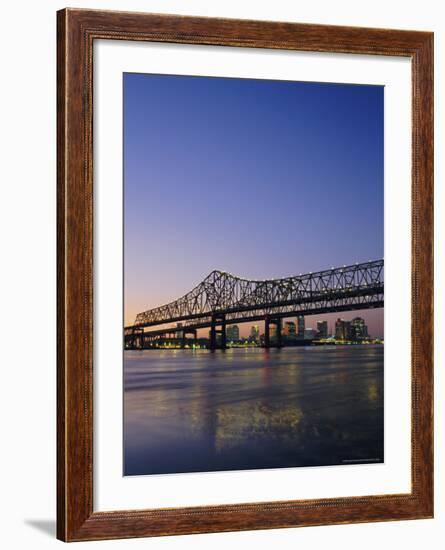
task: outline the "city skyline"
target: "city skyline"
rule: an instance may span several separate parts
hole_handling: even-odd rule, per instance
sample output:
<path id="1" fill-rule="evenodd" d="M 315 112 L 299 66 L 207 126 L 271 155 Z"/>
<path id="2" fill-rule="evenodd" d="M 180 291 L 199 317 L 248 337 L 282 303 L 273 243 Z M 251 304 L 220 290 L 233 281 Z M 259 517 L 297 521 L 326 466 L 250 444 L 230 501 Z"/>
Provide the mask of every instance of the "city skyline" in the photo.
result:
<path id="1" fill-rule="evenodd" d="M 305 337 L 306 331 L 314 331 L 318 338 L 338 337 L 338 327 L 339 323 L 345 323 L 349 325 L 356 323 L 362 325 L 364 329 L 360 337 L 369 338 L 379 338 L 368 332 L 366 323 L 364 318 L 360 316 L 356 316 L 351 319 L 346 319 L 338 316 L 332 328 L 326 318 L 317 321 L 317 328 L 309 327 L 304 327 L 301 334 L 298 328 L 298 324 L 299 318 L 305 318 L 305 316 L 293 316 L 295 317 L 283 318 L 283 323 L 282 330 L 284 336 L 293 337 Z M 244 336 L 240 333 L 240 323 L 236 323 L 227 326 L 227 340 L 236 340 L 241 338 L 245 339 L 248 338 L 252 339 L 257 331 L 253 329 L 260 329 L 258 324 L 254 325 L 250 324 Z M 259 330 L 256 339 L 264 335 Z M 249 323 L 243 323 L 246 325 Z"/>
<path id="2" fill-rule="evenodd" d="M 305 316 L 300 315 L 294 317 L 282 318 L 280 335 L 277 342 L 277 325 L 270 328 L 269 337 L 275 340 L 278 347 L 308 346 L 310 341 L 313 345 L 350 344 L 383 344 L 383 338 L 369 333 L 368 327 L 364 318 L 356 315 L 351 319 L 346 319 L 338 316 L 332 328 L 326 319 L 317 322 L 317 328 L 305 327 Z M 170 335 L 163 339 L 154 340 L 148 344 L 149 349 L 210 349 L 212 337 L 211 330 L 203 329 L 191 333 L 192 338 L 187 338 L 190 332 L 177 331 L 175 336 Z M 244 323 L 249 325 L 248 330 L 241 334 L 240 329 L 240 322 L 228 324 L 226 328 L 226 344 L 228 348 L 239 347 L 266 347 L 266 333 L 260 330 L 259 324 Z M 176 323 L 176 329 L 187 328 L 181 323 Z"/>
<path id="3" fill-rule="evenodd" d="M 179 298 L 214 269 L 218 268 L 251 278 L 275 278 L 383 257 L 383 87 L 179 76 L 124 74 L 124 206 L 125 324 L 132 324 L 137 313 Z M 383 337 L 383 309 L 353 312 L 365 318 L 372 334 Z M 309 326 L 326 319 L 332 325 L 338 313 L 307 317 Z M 241 334 L 250 332 L 250 324 L 239 325 Z"/>
<path id="4" fill-rule="evenodd" d="M 337 331 L 337 323 L 340 321 L 350 325 L 359 320 L 364 322 L 365 332 L 362 336 L 365 336 L 370 339 L 382 339 L 384 334 L 372 334 L 368 329 L 368 325 L 365 316 L 368 310 L 358 310 L 360 311 L 348 312 L 350 315 L 340 315 L 335 313 L 312 316 L 307 315 L 301 316 L 292 316 L 282 318 L 282 330 L 283 336 L 290 335 L 285 331 L 289 329 L 289 325 L 293 325 L 294 335 L 298 337 L 302 336 L 298 328 L 298 322 L 300 318 L 304 318 L 303 325 L 303 335 L 307 336 L 307 331 L 312 331 L 317 334 L 317 338 L 334 338 L 338 336 Z M 239 322 L 227 325 L 227 341 L 241 339 L 248 339 L 253 337 L 253 329 L 258 328 L 258 332 L 257 339 L 264 335 L 264 322 L 257 322 L 253 324 L 249 321 L 244 323 Z M 205 338 L 209 332 L 208 329 L 202 329 L 198 331 L 198 338 Z M 306 325 L 306 319 L 312 319 L 317 317 L 317 323 L 311 323 L 311 326 Z M 327 318 L 335 318 L 332 322 Z M 326 334 L 321 333 L 326 330 Z M 348 339 L 345 334 L 345 339 Z"/>

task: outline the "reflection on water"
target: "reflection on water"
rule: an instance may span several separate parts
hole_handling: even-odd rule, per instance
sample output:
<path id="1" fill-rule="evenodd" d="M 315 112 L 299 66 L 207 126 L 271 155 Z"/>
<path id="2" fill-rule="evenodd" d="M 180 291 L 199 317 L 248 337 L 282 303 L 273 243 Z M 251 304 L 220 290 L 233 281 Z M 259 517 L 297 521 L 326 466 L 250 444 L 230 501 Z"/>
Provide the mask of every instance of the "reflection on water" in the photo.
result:
<path id="1" fill-rule="evenodd" d="M 206 350 L 152 350 L 124 352 L 124 467 L 126 475 L 328 465 L 383 461 L 383 346 L 345 346 L 272 349 L 233 349 L 212 353 Z"/>

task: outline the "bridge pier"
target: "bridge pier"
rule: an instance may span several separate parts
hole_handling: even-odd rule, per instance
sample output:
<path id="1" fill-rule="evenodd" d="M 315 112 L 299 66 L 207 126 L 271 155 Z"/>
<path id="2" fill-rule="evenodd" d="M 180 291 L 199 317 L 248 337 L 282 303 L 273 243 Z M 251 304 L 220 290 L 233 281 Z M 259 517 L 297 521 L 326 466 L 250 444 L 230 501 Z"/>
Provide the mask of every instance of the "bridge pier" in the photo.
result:
<path id="1" fill-rule="evenodd" d="M 187 334 L 191 334 L 193 337 L 194 342 L 196 343 L 197 337 L 197 329 L 188 329 L 190 330 L 184 329 L 182 332 L 182 345 L 185 347 L 186 344 L 188 339 L 187 338 Z"/>
<path id="2" fill-rule="evenodd" d="M 214 314 L 211 319 L 210 338 L 210 349 L 215 350 L 218 348 L 217 335 L 220 334 L 220 342 L 219 349 L 226 349 L 227 345 L 226 334 L 226 321 L 225 314 Z M 218 324 L 221 328 L 217 329 Z"/>
<path id="3" fill-rule="evenodd" d="M 265 331 L 264 344 L 265 348 L 275 347 L 280 348 L 282 347 L 282 318 L 274 318 L 267 315 L 265 317 Z M 270 333 L 270 325 L 274 325 L 276 328 L 276 341 L 274 346 L 271 342 Z"/>
<path id="4" fill-rule="evenodd" d="M 132 330 L 124 334 L 125 346 L 128 349 L 143 349 L 144 345 L 144 332 L 143 328 L 133 328 Z M 126 346 L 128 342 L 128 347 Z"/>
<path id="5" fill-rule="evenodd" d="M 139 349 L 144 349 L 145 340 L 143 331 L 141 332 L 138 339 L 139 343 Z"/>

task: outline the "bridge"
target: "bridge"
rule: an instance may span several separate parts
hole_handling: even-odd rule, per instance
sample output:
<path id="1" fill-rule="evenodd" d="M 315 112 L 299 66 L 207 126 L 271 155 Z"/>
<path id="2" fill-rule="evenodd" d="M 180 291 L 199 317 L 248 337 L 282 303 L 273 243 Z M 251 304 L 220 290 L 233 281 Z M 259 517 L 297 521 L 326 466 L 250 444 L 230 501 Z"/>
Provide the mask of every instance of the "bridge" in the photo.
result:
<path id="1" fill-rule="evenodd" d="M 384 260 L 376 260 L 363 263 L 329 269 L 322 271 L 277 279 L 251 280 L 222 271 L 214 270 L 198 285 L 182 297 L 165 305 L 142 312 L 137 315 L 134 324 L 124 328 L 125 348 L 143 348 L 145 344 L 158 338 L 170 336 L 184 338 L 191 335 L 196 339 L 198 329 L 210 328 L 210 349 L 226 348 L 226 325 L 246 322 L 265 321 L 264 346 L 271 347 L 270 327 L 274 325 L 276 337 L 275 346 L 281 346 L 282 319 L 288 317 L 321 314 L 384 307 Z"/>

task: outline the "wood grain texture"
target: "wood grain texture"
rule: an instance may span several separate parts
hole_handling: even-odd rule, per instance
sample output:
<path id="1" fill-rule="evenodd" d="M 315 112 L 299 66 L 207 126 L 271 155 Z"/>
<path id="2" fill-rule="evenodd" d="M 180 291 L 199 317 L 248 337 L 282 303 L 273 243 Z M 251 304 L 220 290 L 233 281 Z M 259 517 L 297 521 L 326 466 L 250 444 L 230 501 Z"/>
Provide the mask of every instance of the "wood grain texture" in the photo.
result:
<path id="1" fill-rule="evenodd" d="M 433 261 L 433 34 L 424 32 L 173 16 L 164 15 L 68 9 L 58 12 L 57 96 L 58 200 L 57 236 L 58 306 L 57 535 L 63 541 L 105 539 L 345 523 L 427 518 L 433 515 Z M 108 512 L 93 512 L 93 398 L 92 314 L 93 310 L 93 245 L 92 86 L 93 42 L 98 39 L 149 41 L 311 51 L 404 56 L 412 59 L 412 209 L 412 491 L 408 494 L 228 505 L 174 509 Z"/>

